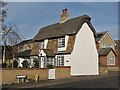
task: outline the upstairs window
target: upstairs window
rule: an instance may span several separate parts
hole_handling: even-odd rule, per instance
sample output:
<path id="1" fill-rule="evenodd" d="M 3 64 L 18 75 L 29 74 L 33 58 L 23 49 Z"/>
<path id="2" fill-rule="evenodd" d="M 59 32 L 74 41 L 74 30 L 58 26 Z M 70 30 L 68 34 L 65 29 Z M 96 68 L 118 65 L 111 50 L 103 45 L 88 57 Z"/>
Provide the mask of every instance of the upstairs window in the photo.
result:
<path id="1" fill-rule="evenodd" d="M 112 45 L 109 45 L 106 47 L 111 48 L 112 48 Z"/>
<path id="2" fill-rule="evenodd" d="M 58 48 L 66 47 L 65 46 L 65 37 L 61 37 L 63 38 L 59 38 L 58 41 Z"/>
<path id="3" fill-rule="evenodd" d="M 102 44 L 101 43 L 100 48 L 105 48 L 105 46 L 106 45 Z"/>
<path id="4" fill-rule="evenodd" d="M 41 41 L 40 44 L 40 49 L 44 49 L 44 41 Z"/>

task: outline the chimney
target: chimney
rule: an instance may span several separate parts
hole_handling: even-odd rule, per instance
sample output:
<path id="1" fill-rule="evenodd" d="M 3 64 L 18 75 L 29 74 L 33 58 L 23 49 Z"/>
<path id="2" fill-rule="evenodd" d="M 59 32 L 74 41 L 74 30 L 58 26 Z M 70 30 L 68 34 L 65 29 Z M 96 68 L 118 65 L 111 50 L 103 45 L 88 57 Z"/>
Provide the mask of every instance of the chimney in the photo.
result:
<path id="1" fill-rule="evenodd" d="M 60 23 L 63 23 L 68 20 L 68 16 L 69 16 L 67 12 L 68 12 L 67 9 L 63 9 L 62 12 L 61 16 L 61 20 Z"/>

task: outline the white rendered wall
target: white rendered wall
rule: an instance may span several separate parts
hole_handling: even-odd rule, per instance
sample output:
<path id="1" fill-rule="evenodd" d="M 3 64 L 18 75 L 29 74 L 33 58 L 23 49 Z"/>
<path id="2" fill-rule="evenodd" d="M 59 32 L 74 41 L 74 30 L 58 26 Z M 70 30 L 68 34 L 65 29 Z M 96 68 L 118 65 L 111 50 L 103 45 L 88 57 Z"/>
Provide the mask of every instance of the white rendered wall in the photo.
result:
<path id="1" fill-rule="evenodd" d="M 71 55 L 64 55 L 64 66 L 71 66 Z"/>
<path id="2" fill-rule="evenodd" d="M 96 47 L 93 33 L 87 24 L 88 23 L 84 23 L 82 27 L 79 31 L 76 36 L 76 38 L 72 54 L 71 55 L 71 75 L 75 76 L 78 75 L 97 75 L 99 74 L 98 67 L 98 55 Z"/>
<path id="3" fill-rule="evenodd" d="M 27 62 L 30 63 L 30 59 L 19 58 L 19 65 L 17 65 L 23 67 L 22 64 L 23 61 L 25 60 L 29 61 Z"/>

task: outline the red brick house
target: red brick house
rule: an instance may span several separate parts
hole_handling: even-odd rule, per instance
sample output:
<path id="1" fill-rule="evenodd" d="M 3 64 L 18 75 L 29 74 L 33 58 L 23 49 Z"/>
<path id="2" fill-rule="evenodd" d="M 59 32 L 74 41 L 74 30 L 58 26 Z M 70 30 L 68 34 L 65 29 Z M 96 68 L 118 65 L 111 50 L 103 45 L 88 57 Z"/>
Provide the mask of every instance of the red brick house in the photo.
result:
<path id="1" fill-rule="evenodd" d="M 112 38 L 109 32 L 107 31 L 103 32 L 101 32 L 97 33 L 96 43 L 97 51 L 98 49 L 99 58 L 99 62 L 100 66 L 117 66 L 118 62 L 117 64 L 118 60 L 116 59 L 117 57 L 117 55 L 115 51 L 116 44 L 114 40 Z"/>

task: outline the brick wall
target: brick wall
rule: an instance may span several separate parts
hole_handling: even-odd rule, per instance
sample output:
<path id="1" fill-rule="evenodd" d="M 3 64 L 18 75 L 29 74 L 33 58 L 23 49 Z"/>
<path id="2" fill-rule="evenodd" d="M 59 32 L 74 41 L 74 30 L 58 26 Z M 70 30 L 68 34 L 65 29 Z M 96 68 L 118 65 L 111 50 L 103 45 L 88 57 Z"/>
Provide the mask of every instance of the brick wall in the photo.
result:
<path id="1" fill-rule="evenodd" d="M 27 68 L 4 68 L 6 69 L 2 69 L 2 83 L 6 83 L 17 82 L 16 76 L 19 75 L 26 75 L 28 79 L 29 78 L 33 78 L 31 79 L 35 80 L 35 75 L 38 75 L 40 80 L 44 80 L 48 79 L 48 69 L 45 68 L 41 69 L 37 68 L 39 69 Z"/>
<path id="2" fill-rule="evenodd" d="M 99 63 L 104 66 L 108 65 L 107 64 L 107 56 L 100 56 L 99 59 Z"/>
<path id="3" fill-rule="evenodd" d="M 7 84 L 8 82 L 8 84 L 13 82 L 17 82 L 16 76 L 19 75 L 26 75 L 28 79 L 30 78 L 34 80 L 35 80 L 35 75 L 38 75 L 39 76 L 39 80 L 48 80 L 48 69 L 46 68 L 3 68 L 1 72 L 0 73 L 1 76 L 0 77 L 2 77 L 2 84 Z M 55 69 L 55 79 L 72 78 L 71 77 L 71 70 L 70 66 L 56 66 Z"/>
<path id="4" fill-rule="evenodd" d="M 71 78 L 71 70 L 70 66 L 56 66 L 55 69 L 55 78 L 57 79 L 70 78 Z"/>

